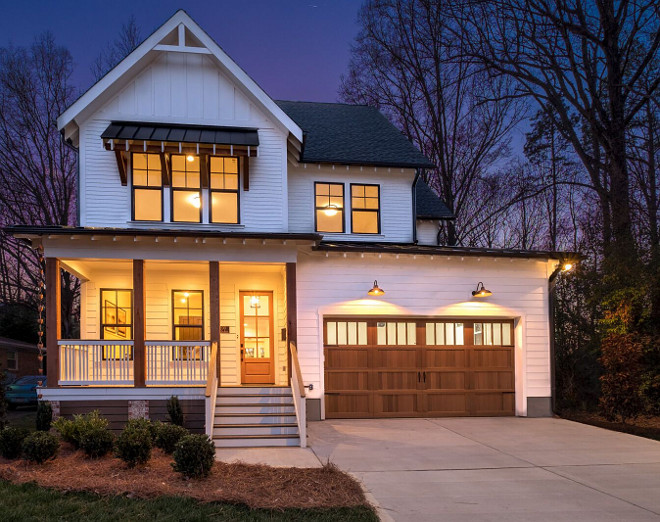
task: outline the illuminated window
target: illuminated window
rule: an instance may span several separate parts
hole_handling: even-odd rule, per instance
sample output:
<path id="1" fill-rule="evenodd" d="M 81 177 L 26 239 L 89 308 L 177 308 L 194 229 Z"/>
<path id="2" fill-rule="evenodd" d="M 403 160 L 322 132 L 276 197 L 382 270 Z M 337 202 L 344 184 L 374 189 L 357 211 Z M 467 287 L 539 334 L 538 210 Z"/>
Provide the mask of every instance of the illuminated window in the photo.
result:
<path id="1" fill-rule="evenodd" d="M 172 292 L 173 305 L 173 332 L 174 340 L 181 341 L 200 341 L 204 339 L 203 324 L 203 291 L 199 290 L 176 290 Z M 202 359 L 202 349 L 198 346 L 184 346 L 182 347 L 174 347 L 173 354 L 173 358 L 178 359 Z"/>
<path id="2" fill-rule="evenodd" d="M 160 155 L 154 154 L 132 153 L 132 160 L 133 211 L 133 219 L 140 221 L 163 221 L 162 172 L 162 168 Z"/>
<path id="3" fill-rule="evenodd" d="M 378 345 L 396 345 L 411 346 L 417 344 L 416 333 L 416 322 L 383 322 L 376 323 L 376 339 Z"/>
<path id="4" fill-rule="evenodd" d="M 351 216 L 352 232 L 362 234 L 376 234 L 380 233 L 379 204 L 379 185 L 361 185 L 351 184 Z"/>
<path id="5" fill-rule="evenodd" d="M 477 345 L 504 346 L 512 346 L 512 327 L 511 323 L 501 322 L 486 323 L 479 322 L 481 323 L 474 323 L 474 344 Z"/>
<path id="6" fill-rule="evenodd" d="M 221 157 L 209 156 L 210 194 L 211 203 L 210 210 L 210 221 L 213 223 L 239 223 L 239 169 L 238 158 L 232 157 Z"/>
<path id="7" fill-rule="evenodd" d="M 367 334 L 368 330 L 366 321 L 328 321 L 326 324 L 326 345 L 367 345 Z"/>
<path id="8" fill-rule="evenodd" d="M 177 222 L 201 222 L 202 212 L 201 185 L 200 180 L 200 157 L 196 155 L 187 154 L 177 154 L 171 156 L 172 188 L 172 221 Z"/>
<path id="9" fill-rule="evenodd" d="M 335 183 L 315 183 L 315 203 L 316 231 L 330 233 L 344 233 L 344 185 Z"/>
<path id="10" fill-rule="evenodd" d="M 426 322 L 426 344 L 432 346 L 445 346 L 464 345 L 464 324 L 461 322 Z"/>
<path id="11" fill-rule="evenodd" d="M 101 289 L 101 339 L 105 340 L 128 341 L 132 340 L 133 298 L 132 290 L 122 289 Z M 102 360 L 123 360 L 127 361 L 133 359 L 133 347 L 123 344 L 111 345 L 113 344 L 103 345 Z"/>

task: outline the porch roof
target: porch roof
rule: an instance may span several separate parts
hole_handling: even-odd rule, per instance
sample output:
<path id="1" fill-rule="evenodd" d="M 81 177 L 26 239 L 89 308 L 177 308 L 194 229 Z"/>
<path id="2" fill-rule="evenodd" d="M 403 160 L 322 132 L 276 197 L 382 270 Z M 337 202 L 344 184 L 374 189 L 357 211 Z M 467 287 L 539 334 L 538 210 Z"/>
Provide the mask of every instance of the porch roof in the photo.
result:
<path id="1" fill-rule="evenodd" d="M 75 235 L 96 236 L 129 236 L 162 237 L 219 238 L 251 239 L 264 240 L 268 239 L 279 240 L 319 241 L 323 238 L 321 234 L 311 233 L 278 233 L 256 232 L 225 231 L 202 229 L 197 230 L 183 229 L 124 228 L 100 227 L 43 226 L 18 225 L 4 228 L 5 232 L 14 236 L 26 238 L 48 235 L 67 236 Z"/>
<path id="2" fill-rule="evenodd" d="M 330 252 L 365 252 L 399 254 L 476 257 L 536 258 L 541 259 L 572 260 L 578 260 L 584 258 L 579 253 L 571 252 L 509 249 L 483 248 L 456 246 L 430 246 L 411 243 L 386 243 L 364 242 L 320 242 L 313 249 L 317 251 Z"/>

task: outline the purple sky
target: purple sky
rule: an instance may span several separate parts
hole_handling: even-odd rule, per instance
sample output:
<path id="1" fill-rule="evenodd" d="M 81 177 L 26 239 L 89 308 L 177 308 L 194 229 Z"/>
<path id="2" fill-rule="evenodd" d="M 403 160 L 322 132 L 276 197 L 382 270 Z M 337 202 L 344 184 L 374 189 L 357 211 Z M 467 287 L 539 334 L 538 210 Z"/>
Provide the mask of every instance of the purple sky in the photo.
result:
<path id="1" fill-rule="evenodd" d="M 0 19 L 0 46 L 30 44 L 36 35 L 47 29 L 54 33 L 57 43 L 68 48 L 73 56 L 75 65 L 73 83 L 81 89 L 86 89 L 92 83 L 91 64 L 105 45 L 117 36 L 123 23 L 133 14 L 145 38 L 180 8 L 184 9 L 274 99 L 322 101 L 336 101 L 340 77 L 347 70 L 350 46 L 359 29 L 356 23 L 360 0 L 247 0 L 239 1 L 217 0 L 177 2 L 170 0 L 115 0 L 111 2 L 61 0 L 3 1 L 3 15 Z"/>

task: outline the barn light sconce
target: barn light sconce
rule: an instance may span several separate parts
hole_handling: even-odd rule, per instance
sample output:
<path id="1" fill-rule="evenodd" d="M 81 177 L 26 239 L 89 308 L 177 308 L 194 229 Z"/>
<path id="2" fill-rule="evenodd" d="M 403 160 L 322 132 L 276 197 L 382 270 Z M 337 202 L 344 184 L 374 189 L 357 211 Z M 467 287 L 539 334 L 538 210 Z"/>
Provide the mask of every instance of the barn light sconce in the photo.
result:
<path id="1" fill-rule="evenodd" d="M 472 296 L 481 298 L 482 297 L 487 297 L 492 295 L 492 292 L 484 287 L 484 284 L 481 282 L 479 282 L 475 291 L 472 291 Z"/>
<path id="2" fill-rule="evenodd" d="M 326 216 L 331 217 L 337 215 L 338 211 L 338 207 L 335 205 L 328 205 L 323 211 Z"/>
<path id="3" fill-rule="evenodd" d="M 377 280 L 375 280 L 372 288 L 368 291 L 368 295 L 373 296 L 381 296 L 385 294 L 385 291 L 378 286 Z"/>

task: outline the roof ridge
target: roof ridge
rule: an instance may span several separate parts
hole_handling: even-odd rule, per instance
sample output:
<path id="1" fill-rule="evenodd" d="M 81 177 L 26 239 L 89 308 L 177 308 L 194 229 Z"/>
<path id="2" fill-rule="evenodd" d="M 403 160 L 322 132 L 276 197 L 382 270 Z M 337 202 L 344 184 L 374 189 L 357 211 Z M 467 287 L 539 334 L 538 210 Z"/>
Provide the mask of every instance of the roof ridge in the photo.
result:
<path id="1" fill-rule="evenodd" d="M 316 101 L 294 100 L 284 100 L 276 99 L 275 102 L 278 103 L 295 103 L 302 104 L 302 103 L 318 105 L 334 105 L 354 107 L 365 107 L 369 108 L 378 109 L 376 107 L 366 104 L 358 104 L 343 102 L 328 102 Z"/>

